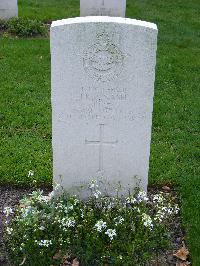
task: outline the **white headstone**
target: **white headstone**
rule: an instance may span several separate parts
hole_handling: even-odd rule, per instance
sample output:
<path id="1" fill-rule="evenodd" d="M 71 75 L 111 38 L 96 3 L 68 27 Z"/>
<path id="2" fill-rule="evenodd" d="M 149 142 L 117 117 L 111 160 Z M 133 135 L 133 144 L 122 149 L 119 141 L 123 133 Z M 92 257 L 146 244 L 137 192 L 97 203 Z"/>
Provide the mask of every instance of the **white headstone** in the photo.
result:
<path id="1" fill-rule="evenodd" d="M 121 17 L 125 17 L 126 7 L 126 0 L 80 0 L 80 16 L 106 16 Z"/>
<path id="2" fill-rule="evenodd" d="M 142 188 L 147 189 L 150 149 L 153 101 L 157 38 L 157 28 L 155 24 L 131 19 L 104 17 L 81 17 L 53 22 L 51 29 L 52 85 L 53 143 L 53 163 L 54 181 L 62 184 L 64 188 L 68 188 L 85 183 L 94 178 L 104 177 L 113 184 L 119 181 L 127 188 L 136 186 L 140 179 Z"/>
<path id="3" fill-rule="evenodd" d="M 9 19 L 13 17 L 18 17 L 18 9 L 17 0 L 0 0 L 0 20 Z"/>

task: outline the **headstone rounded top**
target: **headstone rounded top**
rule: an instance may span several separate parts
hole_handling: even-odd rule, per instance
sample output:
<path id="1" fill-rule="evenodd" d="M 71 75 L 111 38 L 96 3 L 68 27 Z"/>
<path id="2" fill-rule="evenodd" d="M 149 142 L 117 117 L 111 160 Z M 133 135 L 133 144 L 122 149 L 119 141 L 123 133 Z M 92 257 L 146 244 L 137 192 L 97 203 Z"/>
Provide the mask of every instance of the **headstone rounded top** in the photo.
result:
<path id="1" fill-rule="evenodd" d="M 153 23 L 148 22 L 134 19 L 117 17 L 99 16 L 90 16 L 86 17 L 78 17 L 53 21 L 51 25 L 52 29 L 54 27 L 67 25 L 70 24 L 90 23 L 101 23 L 99 22 L 109 23 L 128 24 L 138 26 L 152 29 L 157 30 L 157 25 Z"/>
<path id="2" fill-rule="evenodd" d="M 80 0 L 80 16 L 102 16 L 121 17 L 125 17 L 126 9 L 126 0 Z"/>

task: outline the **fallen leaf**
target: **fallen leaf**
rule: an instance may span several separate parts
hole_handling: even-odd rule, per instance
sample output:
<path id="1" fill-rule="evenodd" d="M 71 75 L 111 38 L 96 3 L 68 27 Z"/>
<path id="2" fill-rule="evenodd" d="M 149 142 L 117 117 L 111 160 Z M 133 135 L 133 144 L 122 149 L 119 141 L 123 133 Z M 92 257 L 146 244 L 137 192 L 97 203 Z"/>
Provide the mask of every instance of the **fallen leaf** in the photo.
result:
<path id="1" fill-rule="evenodd" d="M 71 266 L 72 265 L 68 259 L 70 258 L 68 257 L 70 256 L 66 255 L 62 257 L 63 261 L 62 264 L 63 262 L 62 266 L 70 265 Z"/>
<path id="2" fill-rule="evenodd" d="M 183 242 L 183 247 L 181 248 L 174 254 L 172 255 L 184 261 L 186 261 L 189 254 L 189 252 L 184 243 Z"/>
<path id="3" fill-rule="evenodd" d="M 167 186 L 163 186 L 162 189 L 165 191 L 171 191 L 171 188 Z"/>
<path id="4" fill-rule="evenodd" d="M 79 266 L 80 265 L 78 260 L 75 258 L 72 263 L 72 266 Z"/>
<path id="5" fill-rule="evenodd" d="M 57 260 L 61 258 L 61 251 L 59 250 L 53 257 L 54 260 Z"/>
<path id="6" fill-rule="evenodd" d="M 20 204 L 19 207 L 21 208 L 25 208 L 27 206 L 24 204 Z"/>
<path id="7" fill-rule="evenodd" d="M 189 266 L 190 264 L 190 262 L 178 262 L 177 261 L 176 266 Z"/>

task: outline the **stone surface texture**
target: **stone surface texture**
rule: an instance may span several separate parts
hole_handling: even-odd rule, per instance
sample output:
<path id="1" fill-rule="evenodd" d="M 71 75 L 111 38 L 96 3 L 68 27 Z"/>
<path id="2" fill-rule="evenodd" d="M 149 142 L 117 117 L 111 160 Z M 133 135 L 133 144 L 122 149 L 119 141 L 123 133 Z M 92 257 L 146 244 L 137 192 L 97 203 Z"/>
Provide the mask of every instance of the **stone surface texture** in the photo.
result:
<path id="1" fill-rule="evenodd" d="M 155 24 L 131 19 L 106 17 L 82 17 L 53 22 L 51 29 L 52 87 L 53 161 L 54 181 L 61 184 L 67 188 L 87 183 L 91 179 L 102 177 L 106 178 L 109 182 L 115 184 L 119 181 L 124 188 L 135 187 L 140 181 L 140 187 L 147 189 L 151 135 L 155 71 L 157 39 L 157 28 Z"/>
<path id="2" fill-rule="evenodd" d="M 17 0 L 0 0 L 0 19 L 9 19 L 13 17 L 18 17 L 18 7 Z"/>
<path id="3" fill-rule="evenodd" d="M 80 0 L 80 16 L 104 16 L 121 17 L 125 17 L 126 7 L 126 0 Z"/>

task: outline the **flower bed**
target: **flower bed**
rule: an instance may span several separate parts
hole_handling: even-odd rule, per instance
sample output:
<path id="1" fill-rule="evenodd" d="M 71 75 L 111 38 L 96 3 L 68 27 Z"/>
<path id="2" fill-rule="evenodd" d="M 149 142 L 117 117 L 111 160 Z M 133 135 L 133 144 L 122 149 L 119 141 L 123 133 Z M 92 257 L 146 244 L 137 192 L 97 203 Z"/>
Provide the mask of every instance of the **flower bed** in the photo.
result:
<path id="1" fill-rule="evenodd" d="M 20 201 L 20 204 L 15 211 L 9 207 L 4 207 L 4 212 L 7 218 L 6 232 L 5 237 L 11 260 L 17 265 L 21 264 L 26 265 L 38 265 L 38 261 L 43 265 L 65 265 L 76 258 L 78 264 L 85 265 L 144 265 L 155 258 L 158 254 L 169 248 L 170 242 L 170 225 L 173 219 L 177 216 L 179 209 L 171 194 L 167 193 L 160 193 L 147 196 L 145 192 L 137 189 L 127 197 L 119 197 L 117 192 L 115 197 L 108 197 L 100 191 L 97 182 L 93 181 L 89 186 L 90 195 L 87 200 L 82 200 L 75 196 L 70 196 L 64 193 L 59 197 L 51 193 L 47 196 L 44 196 L 41 191 L 32 192 L 30 197 L 27 197 Z"/>

